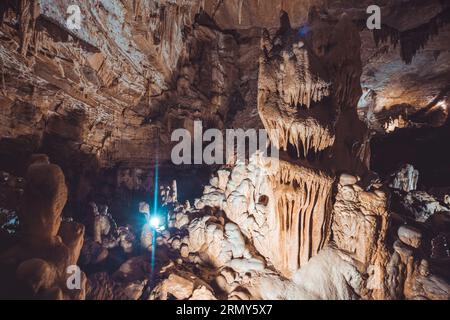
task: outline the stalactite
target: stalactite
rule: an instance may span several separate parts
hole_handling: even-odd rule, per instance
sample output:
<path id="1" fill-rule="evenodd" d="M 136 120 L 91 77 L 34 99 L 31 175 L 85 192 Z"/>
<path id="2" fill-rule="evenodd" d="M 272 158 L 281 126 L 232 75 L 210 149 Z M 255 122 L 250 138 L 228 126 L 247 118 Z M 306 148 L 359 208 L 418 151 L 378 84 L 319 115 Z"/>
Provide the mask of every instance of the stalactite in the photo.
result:
<path id="1" fill-rule="evenodd" d="M 20 41 L 21 39 L 20 48 L 20 54 L 25 57 L 27 52 L 31 36 L 29 32 L 32 10 L 31 6 L 33 1 L 27 0 L 21 0 L 20 3 L 19 27 Z"/>
<path id="2" fill-rule="evenodd" d="M 389 26 L 383 25 L 381 29 L 374 29 L 373 34 L 374 40 L 377 46 L 381 43 L 390 42 L 394 47 L 398 44 L 400 44 L 400 54 L 402 59 L 406 64 L 410 64 L 415 55 L 419 50 L 423 49 L 429 40 L 434 36 L 436 36 L 441 28 L 450 23 L 450 10 L 447 9 L 426 23 L 416 28 L 402 32 L 401 32 Z"/>
<path id="3" fill-rule="evenodd" d="M 202 11 L 200 10 L 205 10 L 205 1 L 207 0 L 202 0 L 200 3 L 200 5 L 198 9 L 198 12 Z"/>
<path id="4" fill-rule="evenodd" d="M 4 62 L 0 61 L 1 74 L 2 78 L 1 77 L 2 83 L 1 82 L 2 86 L 2 94 L 5 96 L 7 96 L 7 91 L 5 82 L 4 69 L 3 63 Z"/>
<path id="5" fill-rule="evenodd" d="M 325 97 L 330 95 L 330 84 L 315 75 L 311 74 L 310 67 L 310 59 L 306 50 L 299 50 L 297 43 L 294 48 L 295 56 L 297 60 L 295 64 L 291 62 L 291 55 L 287 51 L 283 52 L 283 58 L 284 62 L 281 67 L 284 72 L 280 82 L 278 83 L 279 91 L 284 93 L 284 101 L 295 107 L 300 106 L 304 106 L 309 109 L 312 101 L 316 102 L 320 101 Z"/>
<path id="6" fill-rule="evenodd" d="M 242 22 L 242 9 L 244 0 L 239 0 L 238 16 L 239 26 Z"/>
<path id="7" fill-rule="evenodd" d="M 320 125 L 313 120 L 307 119 L 301 122 L 296 122 L 286 123 L 282 121 L 274 121 L 262 118 L 263 123 L 269 135 L 270 139 L 278 149 L 288 150 L 288 144 L 293 145 L 296 149 L 298 157 L 303 149 L 303 156 L 305 157 L 312 151 L 317 153 L 333 145 L 335 140 L 334 134 L 327 128 Z"/>

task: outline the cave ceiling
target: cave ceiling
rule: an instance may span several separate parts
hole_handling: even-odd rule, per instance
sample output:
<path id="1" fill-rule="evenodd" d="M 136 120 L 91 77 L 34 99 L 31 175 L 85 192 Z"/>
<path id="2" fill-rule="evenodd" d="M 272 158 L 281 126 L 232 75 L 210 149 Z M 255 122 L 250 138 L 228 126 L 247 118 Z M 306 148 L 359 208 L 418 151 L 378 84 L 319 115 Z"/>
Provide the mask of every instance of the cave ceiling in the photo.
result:
<path id="1" fill-rule="evenodd" d="M 400 105 L 413 112 L 448 102 L 450 70 L 450 43 L 449 4 L 445 1 L 375 1 L 382 9 L 382 31 L 370 31 L 365 27 L 366 7 L 374 1 L 278 0 L 273 1 L 247 0 L 218 1 L 214 0 L 108 1 L 88 1 L 80 3 L 83 29 L 70 31 L 65 24 L 68 0 L 6 0 L 0 4 L 0 44 L 1 90 L 0 103 L 2 116 L 0 126 L 1 137 L 29 145 L 30 150 L 47 145 L 50 149 L 59 143 L 64 144 L 67 154 L 81 153 L 97 159 L 101 166 L 109 167 L 119 163 L 131 166 L 147 166 L 153 162 L 155 148 L 160 148 L 162 160 L 169 158 L 170 131 L 175 127 L 191 128 L 193 120 L 200 119 L 210 127 L 262 127 L 256 107 L 259 50 L 262 29 L 267 28 L 272 34 L 279 27 L 279 11 L 286 11 L 294 28 L 307 28 L 308 13 L 313 6 L 330 20 L 336 20 L 345 12 L 360 30 L 363 70 L 361 81 L 363 93 L 358 105 L 363 112 L 371 111 L 368 124 L 379 127 L 372 119 L 384 119 L 383 112 Z"/>

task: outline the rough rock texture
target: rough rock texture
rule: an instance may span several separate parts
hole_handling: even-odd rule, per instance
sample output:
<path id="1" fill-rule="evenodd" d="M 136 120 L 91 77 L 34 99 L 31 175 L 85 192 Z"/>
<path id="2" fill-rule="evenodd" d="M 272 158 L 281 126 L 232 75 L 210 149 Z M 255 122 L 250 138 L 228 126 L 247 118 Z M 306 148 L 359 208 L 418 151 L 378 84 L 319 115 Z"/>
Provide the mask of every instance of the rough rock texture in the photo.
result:
<path id="1" fill-rule="evenodd" d="M 158 299 L 167 300 L 169 294 L 178 300 L 183 300 L 188 298 L 192 296 L 193 292 L 194 286 L 193 282 L 189 280 L 179 276 L 175 274 L 171 274 L 169 277 L 160 284 L 160 288 L 157 288 L 158 294 L 159 294 Z"/>
<path id="2" fill-rule="evenodd" d="M 382 247 L 384 243 L 386 233 L 388 217 L 386 195 L 382 190 L 366 191 L 357 184 L 349 185 L 344 185 L 339 184 L 333 211 L 332 234 L 332 239 L 336 246 L 348 254 L 367 268 L 370 265 L 375 265 L 375 261 L 381 253 Z M 382 268 L 378 264 L 375 268 Z M 371 242 L 366 240 L 371 238 Z"/>
<path id="3" fill-rule="evenodd" d="M 356 29 L 352 24 L 348 17 L 344 16 L 338 24 L 334 25 L 319 17 L 316 12 L 312 11 L 309 23 L 317 31 L 319 36 L 313 38 L 309 36 L 303 37 L 296 30 L 292 29 L 287 15 L 282 15 L 280 28 L 272 40 L 267 32 L 262 39 L 262 53 L 260 61 L 260 70 L 258 82 L 258 109 L 265 127 L 268 131 L 272 142 L 278 147 L 286 151 L 289 144 L 293 145 L 298 155 L 302 154 L 305 158 L 310 151 L 315 152 L 321 151 L 333 145 L 335 141 L 336 131 L 335 127 L 342 109 L 348 108 L 354 103 L 360 89 L 358 83 L 360 74 L 359 63 L 359 37 Z M 333 49 L 325 53 L 321 48 L 332 45 Z M 344 33 L 350 40 L 344 41 L 340 39 Z"/>
<path id="4" fill-rule="evenodd" d="M 232 34 L 213 27 L 209 17 L 201 11 L 200 1 L 137 1 L 132 4 L 125 1 L 100 1 L 94 7 L 86 3 L 80 4 L 83 20 L 81 30 L 68 30 L 65 25 L 66 9 L 70 1 L 22 1 L 27 9 L 34 4 L 33 10 L 26 10 L 19 5 L 19 1 L 8 1 L 1 6 L 1 31 L 2 39 L 0 47 L 2 82 L 0 100 L 1 163 L 13 171 L 36 150 L 46 153 L 63 168 L 70 184 L 71 200 L 84 201 L 90 192 L 107 193 L 95 183 L 93 177 L 100 175 L 99 184 L 114 175 L 113 187 L 134 191 L 148 191 L 152 183 L 152 168 L 157 157 L 164 167 L 170 158 L 170 136 L 173 130 L 180 128 L 192 129 L 194 119 L 203 120 L 205 127 L 224 128 L 244 104 L 243 95 L 254 107 L 257 96 L 249 93 L 257 83 L 246 78 L 256 78 L 257 60 L 251 55 L 259 52 L 257 44 L 249 50 L 239 48 L 238 41 Z M 243 45 L 249 47 L 260 34 L 255 31 Z M 252 71 L 249 75 L 240 73 L 236 60 Z M 10 161 L 19 148 L 18 162 Z"/>
<path id="5" fill-rule="evenodd" d="M 221 186 L 207 186 L 203 196 L 196 204 L 197 209 L 206 206 L 216 207 L 223 210 L 229 219 L 239 225 L 240 229 L 262 255 L 278 270 L 288 277 L 322 248 L 329 235 L 331 218 L 329 214 L 331 190 L 333 180 L 325 174 L 308 169 L 293 166 L 286 162 L 265 158 L 260 154 L 254 154 L 247 166 L 239 162 L 228 175 L 225 170 L 219 171 L 219 177 L 213 178 L 212 182 L 219 181 L 221 177 L 231 177 L 228 181 L 222 179 Z"/>
<path id="6" fill-rule="evenodd" d="M 417 248 L 421 245 L 422 235 L 419 230 L 416 229 L 412 227 L 405 226 L 401 226 L 398 230 L 398 236 L 401 241 L 406 244 L 412 247 Z"/>
<path id="7" fill-rule="evenodd" d="M 407 164 L 396 173 L 390 186 L 393 188 L 402 190 L 408 192 L 416 190 L 419 177 L 419 173 L 417 169 L 416 171 L 413 166 L 409 164 Z"/>
<path id="8" fill-rule="evenodd" d="M 32 152 L 44 152 L 63 169 L 69 188 L 69 212 L 87 213 L 82 205 L 96 197 L 129 205 L 137 194 L 147 197 L 155 178 L 152 170 L 157 160 L 163 172 L 170 172 L 171 132 L 181 127 L 193 132 L 195 120 L 202 120 L 204 128 L 267 128 L 271 144 L 281 149 L 281 161 L 254 155 L 249 161 L 220 168 L 193 207 L 179 204 L 177 199 L 162 199 L 169 216 L 169 230 L 155 232 L 148 224 L 134 234 L 128 227 L 114 228 L 107 215 L 97 215 L 83 247 L 84 227 L 60 218 L 68 193 L 61 169 L 43 156 L 35 157 L 24 182 L 4 176 L 0 188 L 1 204 L 18 211 L 19 228 L 4 238 L 4 226 L 10 225 L 12 213 L 2 214 L 1 253 L 2 297 L 82 299 L 122 299 L 449 299 L 449 197 L 439 196 L 417 184 L 418 172 L 409 165 L 389 178 L 370 172 L 372 134 L 389 138 L 412 128 L 443 136 L 439 149 L 446 143 L 449 96 L 449 3 L 441 0 L 407 0 L 377 1 L 382 10 L 382 30 L 369 31 L 366 27 L 366 8 L 374 1 L 294 0 L 206 0 L 112 1 L 81 2 L 81 29 L 69 30 L 66 24 L 68 0 L 5 0 L 0 5 L 0 168 L 21 175 Z M 66 291 L 66 266 L 76 263 L 82 249 L 82 263 L 91 269 L 87 281 L 83 273 L 81 290 Z M 149 266 L 149 253 L 156 254 L 156 270 Z M 134 237 L 141 236 L 141 246 L 135 249 Z"/>
<path id="9" fill-rule="evenodd" d="M 443 204 L 437 199 L 433 196 L 423 191 L 413 191 L 406 194 L 403 199 L 402 204 L 404 208 L 411 212 L 416 220 L 420 222 L 425 222 L 428 218 L 436 213 L 442 212 L 446 213 L 450 213 L 450 208 Z"/>

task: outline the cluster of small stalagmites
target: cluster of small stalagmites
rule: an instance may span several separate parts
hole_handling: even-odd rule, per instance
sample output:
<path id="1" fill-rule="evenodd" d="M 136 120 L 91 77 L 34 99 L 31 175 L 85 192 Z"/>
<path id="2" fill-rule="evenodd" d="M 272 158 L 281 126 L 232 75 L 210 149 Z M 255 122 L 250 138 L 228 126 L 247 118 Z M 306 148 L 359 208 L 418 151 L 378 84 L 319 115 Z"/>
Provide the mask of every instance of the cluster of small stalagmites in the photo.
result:
<path id="1" fill-rule="evenodd" d="M 356 261 L 360 273 L 368 275 L 364 285 L 367 290 L 361 290 L 361 297 L 372 299 L 414 299 L 418 298 L 433 299 L 448 299 L 450 287 L 443 279 L 431 274 L 428 261 L 421 258 L 423 254 L 423 232 L 418 228 L 406 223 L 394 229 L 390 226 L 386 194 L 381 184 L 373 183 L 367 186 L 362 184 L 359 177 L 344 174 L 339 179 L 338 190 L 333 209 L 332 236 L 331 241 L 337 248 Z M 386 240 L 391 232 L 397 240 L 389 247 Z"/>
<path id="2" fill-rule="evenodd" d="M 423 190 L 418 189 L 419 172 L 411 164 L 405 164 L 395 172 L 391 174 L 391 180 L 389 185 L 392 189 L 400 205 L 418 223 L 423 223 L 439 214 L 443 216 L 449 216 L 450 210 L 450 197 L 446 194 L 436 195 Z"/>
<path id="3" fill-rule="evenodd" d="M 226 223 L 217 211 L 218 216 L 208 214 L 192 219 L 178 231 L 173 230 L 173 234 L 166 242 L 172 249 L 179 253 L 179 258 L 162 267 L 160 272 L 162 280 L 152 291 L 149 299 L 167 299 L 169 293 L 178 299 L 214 299 L 218 297 L 229 299 L 250 299 L 249 295 L 244 293 L 252 275 L 265 271 L 264 259 L 256 258 L 249 248 L 244 237 L 236 224 L 230 222 Z M 191 212 L 199 214 L 206 212 L 192 208 Z M 197 271 L 194 275 L 193 266 Z"/>
<path id="4" fill-rule="evenodd" d="M 291 276 L 301 265 L 305 263 L 322 248 L 326 241 L 328 235 L 330 219 L 329 210 L 331 191 L 333 179 L 327 175 L 313 170 L 293 165 L 287 162 L 266 158 L 259 154 L 255 154 L 250 160 L 248 164 L 240 163 L 230 170 L 220 170 L 205 189 L 204 194 L 196 203 L 198 210 L 208 206 L 223 210 L 228 218 L 238 225 L 243 234 L 248 238 L 258 252 L 280 272 L 286 276 Z"/>
<path id="5" fill-rule="evenodd" d="M 238 163 L 233 169 L 218 171 L 216 176 L 211 179 L 209 186 L 205 187 L 204 194 L 201 198 L 196 200 L 192 208 L 188 202 L 181 206 L 174 206 L 174 211 L 170 215 L 171 236 L 165 243 L 180 255 L 178 259 L 162 269 L 163 274 L 170 276 L 158 284 L 151 294 L 152 299 L 164 299 L 169 294 L 181 299 L 191 299 L 197 295 L 203 295 L 233 299 L 248 299 L 256 296 L 248 292 L 251 280 L 269 272 L 274 273 L 267 269 L 266 255 L 270 257 L 278 249 L 270 247 L 269 227 L 266 214 L 269 204 L 265 202 L 269 197 L 263 193 L 270 191 L 270 183 L 264 176 L 262 172 L 264 165 L 260 166 L 262 159 L 254 159 L 247 165 Z M 189 269 L 189 265 L 194 265 L 202 270 L 193 277 L 188 277 L 180 271 Z M 210 272 L 209 285 L 202 284 L 200 277 L 206 278 Z M 211 281 L 215 282 L 218 291 L 210 289 Z M 197 289 L 202 291 L 196 294 Z"/>
<path id="6" fill-rule="evenodd" d="M 120 248 L 122 252 L 126 255 L 133 253 L 135 249 L 135 236 L 130 226 L 118 226 L 112 216 L 108 211 L 109 207 L 105 205 L 97 206 L 96 202 L 91 202 L 90 205 L 89 219 L 90 223 L 87 225 L 88 231 L 83 248 L 82 247 L 80 262 L 85 266 L 98 264 L 105 261 L 108 257 L 111 249 Z"/>
<path id="7" fill-rule="evenodd" d="M 139 203 L 139 211 L 147 221 L 142 230 L 141 245 L 145 255 L 133 257 L 124 262 L 114 274 L 110 275 L 104 272 L 89 275 L 87 295 L 88 299 L 170 299 L 174 298 L 182 300 L 213 299 L 220 297 L 230 299 L 250 299 L 249 293 L 242 286 L 250 282 L 250 273 L 257 273 L 265 269 L 265 263 L 248 244 L 238 225 L 228 221 L 212 202 L 203 205 L 199 199 L 194 207 L 187 201 L 181 205 L 176 196 L 176 182 L 169 187 L 164 186 L 160 195 L 165 207 L 168 211 L 168 230 L 151 224 L 150 207 L 146 202 Z M 149 256 L 144 252 L 156 250 L 155 272 L 158 272 L 158 282 L 146 292 L 143 290 L 151 274 Z M 110 222 L 101 224 L 98 234 L 102 245 L 104 237 L 107 240 L 112 228 Z M 221 184 L 227 185 L 228 177 L 219 173 Z M 101 212 L 94 215 L 101 218 L 105 215 Z M 212 281 L 216 284 L 219 289 L 213 289 Z"/>
<path id="8" fill-rule="evenodd" d="M 171 232 L 158 241 L 158 246 L 167 246 L 179 254 L 179 258 L 170 260 L 160 271 L 161 280 L 152 290 L 149 299 L 166 299 L 172 297 L 179 299 L 214 298 L 243 299 L 263 298 L 282 299 L 340 299 L 363 298 L 373 299 L 388 298 L 441 297 L 445 289 L 445 283 L 429 273 L 427 262 L 415 259 L 414 249 L 423 241 L 421 233 L 409 226 L 403 226 L 398 231 L 398 240 L 392 248 L 387 248 L 385 244 L 388 222 L 387 197 L 380 183 L 363 184 L 359 177 L 347 174 L 342 174 L 337 182 L 336 200 L 333 209 L 331 243 L 327 245 L 326 207 L 318 202 L 326 202 L 331 193 L 327 188 L 333 186 L 333 179 L 308 169 L 300 169 L 282 161 L 277 161 L 277 166 L 269 165 L 270 160 L 254 156 L 248 164 L 238 163 L 232 168 L 219 170 L 193 207 L 188 204 L 175 206 L 170 214 Z M 303 265 L 289 264 L 289 257 L 298 257 L 301 246 L 293 248 L 294 239 L 306 248 L 314 248 L 319 243 L 318 251 L 305 258 Z M 297 216 L 303 216 L 304 230 L 280 225 L 278 219 L 284 215 L 283 221 L 291 219 L 292 226 L 300 224 L 292 220 Z M 416 264 L 412 269 L 402 262 L 402 255 L 413 253 L 404 262 Z M 283 205 L 278 205 L 291 194 L 292 198 Z M 308 229 L 313 230 L 315 234 L 302 236 Z M 308 196 L 310 201 L 295 201 Z M 334 266 L 330 270 L 330 260 Z M 288 239 L 289 245 L 282 239 Z"/>
<path id="9" fill-rule="evenodd" d="M 68 272 L 68 267 L 75 267 L 83 242 L 84 226 L 74 222 L 61 221 L 61 214 L 67 199 L 67 189 L 62 171 L 58 166 L 49 163 L 48 158 L 44 155 L 34 155 L 26 176 L 26 183 L 21 207 L 18 214 L 20 222 L 20 238 L 16 245 L 2 253 L 0 259 L 1 269 L 6 271 L 1 274 L 2 281 L 1 296 L 18 298 L 71 299 L 83 299 L 85 295 L 85 273 L 79 272 L 79 283 L 75 282 L 73 287 L 69 285 L 69 277 L 73 274 Z"/>
<path id="10" fill-rule="evenodd" d="M 152 290 L 149 299 L 167 299 L 170 295 L 180 300 L 214 299 L 218 296 L 229 299 L 249 299 L 248 295 L 241 294 L 242 286 L 249 282 L 251 274 L 264 270 L 265 264 L 263 260 L 256 258 L 249 249 L 244 237 L 236 223 L 226 222 L 217 209 L 212 211 L 217 214 L 205 213 L 206 208 L 201 209 L 189 208 L 184 207 L 175 208 L 173 213 L 175 225 L 166 239 L 158 242 L 158 246 L 165 245 L 179 253 L 179 258 L 171 261 L 161 268 L 160 273 L 161 280 Z M 191 270 L 194 266 L 197 270 L 196 274 Z M 213 284 L 218 287 L 218 291 L 212 288 Z M 195 218 L 189 218 L 190 214 L 194 214 Z"/>
<path id="11" fill-rule="evenodd" d="M 129 226 L 117 226 L 113 218 L 108 212 L 108 206 L 98 206 L 92 202 L 91 204 L 93 221 L 90 226 L 91 232 L 85 240 L 80 261 L 83 267 L 96 269 L 107 264 L 121 262 L 120 266 L 114 273 L 102 272 L 97 272 L 89 275 L 86 295 L 87 299 L 98 300 L 131 300 L 161 298 L 168 297 L 164 294 L 156 294 L 161 287 L 155 288 L 155 293 L 148 292 L 147 284 L 151 279 L 153 273 L 149 253 L 156 249 L 158 254 L 165 255 L 169 248 L 176 247 L 177 235 L 172 235 L 164 226 L 166 222 L 160 221 L 158 226 L 151 223 L 150 208 L 149 204 L 145 202 L 139 202 L 137 218 L 146 222 L 139 231 Z M 180 218 L 189 212 L 189 206 L 180 205 L 176 200 L 170 202 L 169 218 L 168 225 L 170 229 L 181 227 L 176 217 Z M 166 193 L 167 189 L 164 185 L 161 194 L 161 199 L 168 200 L 167 195 L 171 195 L 170 200 L 174 199 L 172 191 Z M 153 261 L 154 265 L 159 265 L 159 261 Z M 194 263 L 197 262 L 190 258 L 189 262 Z M 169 206 L 166 201 L 162 207 Z M 163 219 L 163 215 L 158 216 Z"/>
<path id="12" fill-rule="evenodd" d="M 261 270 L 265 267 L 262 260 L 256 259 L 247 246 L 245 239 L 239 227 L 234 223 L 225 221 L 224 217 L 212 215 L 204 215 L 191 220 L 185 225 L 181 226 L 180 230 L 184 230 L 188 232 L 186 236 L 173 235 L 168 241 L 172 248 L 180 251 L 180 256 L 188 260 L 192 263 L 197 263 L 206 262 L 218 268 L 225 266 L 232 268 L 237 272 L 245 272 L 255 270 Z M 200 211 L 192 209 L 195 213 Z"/>
<path id="13" fill-rule="evenodd" d="M 367 191 L 357 184 L 360 178 L 345 174 L 340 178 L 338 198 L 339 203 L 337 227 L 345 230 L 332 229 L 340 234 L 333 246 L 327 247 L 331 220 L 329 204 L 333 182 L 332 178 L 309 169 L 297 167 L 287 162 L 277 161 L 276 166 L 268 165 L 269 159 L 253 157 L 248 164 L 238 163 L 232 168 L 219 170 L 205 189 L 202 197 L 195 201 L 195 208 L 183 209 L 176 213 L 174 221 L 184 221 L 177 226 L 186 232 L 172 234 L 168 242 L 173 249 L 180 252 L 180 261 L 168 266 L 168 274 L 176 274 L 158 285 L 153 294 L 154 299 L 165 298 L 169 294 L 187 299 L 192 293 L 192 283 L 198 282 L 180 274 L 180 267 L 191 264 L 215 266 L 209 271 L 215 275 L 212 279 L 221 290 L 213 293 L 217 297 L 237 298 L 298 299 L 341 299 L 367 297 L 363 273 L 370 273 L 368 286 L 375 289 L 380 286 L 384 249 L 382 245 L 386 228 L 386 196 L 380 189 L 380 185 L 372 185 L 373 190 Z M 185 293 L 171 292 L 170 287 L 178 287 Z M 365 265 L 364 272 L 356 270 L 361 265 Z M 333 269 L 328 268 L 331 260 L 333 264 Z M 360 223 L 362 230 L 355 230 Z M 381 229 L 381 236 L 375 233 Z M 374 242 L 367 242 L 368 237 Z"/>
<path id="14" fill-rule="evenodd" d="M 447 272 L 442 272 L 442 268 L 448 268 L 448 259 L 450 255 L 448 248 L 448 226 L 450 226 L 450 208 L 445 202 L 445 195 L 440 196 L 431 194 L 422 190 L 416 190 L 419 173 L 410 165 L 405 165 L 392 175 L 393 180 L 390 186 L 393 190 L 394 201 L 399 202 L 402 212 L 400 225 L 396 225 L 394 230 L 396 240 L 393 245 L 393 252 L 388 263 L 386 280 L 390 298 L 425 299 L 450 299 L 450 284 L 439 276 L 446 276 Z"/>
<path id="15" fill-rule="evenodd" d="M 430 262 L 426 257 L 421 258 L 423 251 L 423 233 L 419 228 L 406 224 L 400 226 L 397 230 L 397 239 L 393 245 L 393 251 L 386 268 L 385 282 L 388 289 L 387 297 L 393 299 L 403 298 L 410 299 L 415 299 L 446 300 L 450 299 L 450 284 L 442 278 L 433 273 L 431 269 Z"/>

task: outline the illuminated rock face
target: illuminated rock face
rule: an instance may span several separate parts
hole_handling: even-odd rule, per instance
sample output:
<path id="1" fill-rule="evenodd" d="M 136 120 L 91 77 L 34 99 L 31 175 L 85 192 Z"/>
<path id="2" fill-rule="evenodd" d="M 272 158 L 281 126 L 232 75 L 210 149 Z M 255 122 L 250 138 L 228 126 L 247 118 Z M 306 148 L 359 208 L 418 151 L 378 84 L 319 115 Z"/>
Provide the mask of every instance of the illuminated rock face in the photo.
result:
<path id="1" fill-rule="evenodd" d="M 358 72 L 358 62 L 355 67 L 346 67 L 345 60 L 353 58 L 358 61 L 358 55 L 343 56 L 339 54 L 349 47 L 358 46 L 359 40 L 357 32 L 345 15 L 335 26 L 315 17 L 312 10 L 311 18 L 312 36 L 306 37 L 292 29 L 286 14 L 281 14 L 281 27 L 272 40 L 267 33 L 263 35 L 258 84 L 258 108 L 260 116 L 273 144 L 284 151 L 289 151 L 289 144 L 308 162 L 308 155 L 315 154 L 329 148 L 329 154 L 332 158 L 335 152 L 340 152 L 341 143 L 334 145 L 337 136 L 340 143 L 342 136 L 339 127 L 339 118 L 345 118 L 349 121 L 359 121 L 348 117 L 342 110 L 356 107 L 349 104 L 355 101 L 354 97 L 360 89 L 359 82 L 351 81 Z M 329 239 L 331 228 L 331 195 L 334 178 L 324 170 L 320 162 L 313 162 L 307 165 L 298 163 L 296 159 L 281 161 L 276 170 L 270 171 L 268 179 L 270 183 L 268 198 L 267 220 L 270 228 L 264 233 L 269 240 L 261 246 L 270 248 L 265 256 L 270 257 L 273 263 L 283 274 L 290 276 L 323 248 Z M 326 53 L 319 49 L 331 43 L 335 46 Z M 345 31 L 349 35 L 348 39 L 340 39 L 337 35 Z M 238 214 L 231 212 L 228 217 Z M 273 239 L 275 244 L 268 245 Z"/>
<path id="2" fill-rule="evenodd" d="M 281 18 L 283 25 L 274 38 L 270 39 L 267 33 L 263 36 L 258 83 L 258 107 L 261 118 L 265 127 L 268 131 L 272 142 L 280 149 L 287 150 L 288 144 L 294 145 L 298 155 L 302 154 L 306 157 L 309 151 L 318 152 L 334 144 L 334 128 L 332 127 L 334 110 L 320 103 L 330 95 L 331 85 L 329 78 L 318 58 L 307 46 L 301 38 L 290 26 L 287 15 Z"/>
<path id="3" fill-rule="evenodd" d="M 410 298 L 449 299 L 450 287 L 444 279 L 430 272 L 427 260 L 422 260 L 418 252 L 423 249 L 421 231 L 408 225 L 389 227 L 392 222 L 388 206 L 386 189 L 380 184 L 365 184 L 359 177 L 344 173 L 337 179 L 286 162 L 254 156 L 248 164 L 237 163 L 232 169 L 220 170 L 205 189 L 204 196 L 196 201 L 196 208 L 189 209 L 196 217 L 181 228 L 189 231 L 187 236 L 180 238 L 176 234 L 171 242 L 174 249 L 179 250 L 181 242 L 185 252 L 180 250 L 186 264 L 191 260 L 200 265 L 215 265 L 209 272 L 217 275 L 214 281 L 227 295 L 229 299 L 396 299 Z M 335 202 L 331 205 L 331 189 L 334 184 L 336 188 Z M 393 244 L 389 244 L 388 237 L 397 239 Z M 302 229 L 303 220 L 310 224 Z M 218 184 L 219 176 L 222 182 Z"/>
<path id="4" fill-rule="evenodd" d="M 317 153 L 326 149 L 331 150 L 331 155 L 338 159 L 338 155 L 344 149 L 342 140 L 348 139 L 343 131 L 344 122 L 352 122 L 354 127 L 353 140 L 361 139 L 364 132 L 363 125 L 359 130 L 355 109 L 361 90 L 359 79 L 362 69 L 359 53 L 360 44 L 359 35 L 356 28 L 348 17 L 344 15 L 337 23 L 332 23 L 322 18 L 312 9 L 307 24 L 309 32 L 304 34 L 296 29 L 292 29 L 286 14 L 281 16 L 281 26 L 277 33 L 271 38 L 267 32 L 263 35 L 261 44 L 262 48 L 258 82 L 258 108 L 261 119 L 270 136 L 272 143 L 281 149 L 287 151 L 290 144 L 296 151 L 298 156 L 306 157 L 311 153 Z"/>
<path id="5" fill-rule="evenodd" d="M 337 188 L 337 194 L 333 208 L 332 237 L 332 241 L 336 247 L 354 260 L 354 264 L 358 267 L 359 271 L 368 275 L 366 286 L 369 292 L 362 290 L 360 294 L 365 295 L 379 296 L 384 294 L 385 261 L 388 254 L 385 243 L 388 225 L 388 216 L 386 194 L 381 190 L 375 188 L 371 190 L 364 190 L 358 182 L 359 178 L 350 179 L 347 174 L 345 179 L 341 178 Z M 349 183 L 352 179 L 354 183 Z"/>
<path id="6" fill-rule="evenodd" d="M 277 244 L 273 250 L 275 260 L 284 274 L 290 275 L 308 262 L 308 260 L 322 249 L 329 236 L 331 220 L 330 206 L 331 202 L 331 192 L 333 181 L 331 177 L 319 172 L 305 168 L 299 168 L 283 162 L 280 166 L 280 171 L 269 178 L 273 188 L 273 197 L 275 204 L 275 215 L 269 218 L 270 224 L 275 226 L 275 230 L 268 235 L 268 242 L 273 240 Z"/>
<path id="7" fill-rule="evenodd" d="M 390 185 L 392 188 L 408 192 L 416 190 L 419 177 L 419 173 L 411 164 L 406 164 L 397 172 L 395 174 Z"/>
<path id="8" fill-rule="evenodd" d="M 383 244 L 387 228 L 387 205 L 385 193 L 381 190 L 377 190 L 369 192 L 362 189 L 357 183 L 350 185 L 338 185 L 338 191 L 334 205 L 333 212 L 333 222 L 332 226 L 333 236 L 333 241 L 339 248 L 348 253 L 355 259 L 365 265 L 370 263 L 377 249 L 377 245 Z M 368 242 L 367 239 L 373 239 Z"/>
<path id="9" fill-rule="evenodd" d="M 331 191 L 334 180 L 329 176 L 311 169 L 296 166 L 287 162 L 263 157 L 257 153 L 250 161 L 248 165 L 238 163 L 229 174 L 230 178 L 223 189 L 211 186 L 206 187 L 204 196 L 197 202 L 197 207 L 201 208 L 205 205 L 221 208 L 229 219 L 236 223 L 258 252 L 281 273 L 289 277 L 321 249 L 327 241 L 329 235 L 331 219 Z M 219 171 L 219 176 L 224 176 L 223 171 Z"/>

